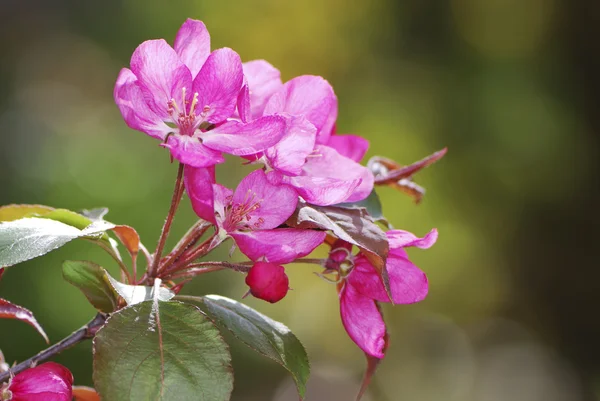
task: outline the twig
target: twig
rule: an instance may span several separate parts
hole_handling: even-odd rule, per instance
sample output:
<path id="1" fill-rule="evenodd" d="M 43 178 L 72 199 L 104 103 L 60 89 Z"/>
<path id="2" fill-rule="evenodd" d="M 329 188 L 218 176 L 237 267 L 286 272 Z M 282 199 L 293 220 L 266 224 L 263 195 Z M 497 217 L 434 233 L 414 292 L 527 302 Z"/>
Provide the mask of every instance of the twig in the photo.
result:
<path id="1" fill-rule="evenodd" d="M 93 320 L 81 328 L 59 342 L 40 352 L 34 356 L 18 364 L 6 372 L 0 374 L 0 383 L 7 381 L 12 375 L 15 375 L 46 360 L 79 343 L 87 339 L 93 338 L 99 328 L 103 326 L 106 320 L 106 315 L 98 313 Z"/>
<path id="2" fill-rule="evenodd" d="M 156 250 L 154 254 L 152 264 L 149 266 L 147 274 L 148 284 L 152 284 L 154 280 L 154 274 L 157 270 L 161 257 L 173 220 L 174 216 L 180 201 L 183 194 L 183 176 L 184 166 L 181 162 L 179 166 L 174 190 L 170 208 L 161 232 Z"/>

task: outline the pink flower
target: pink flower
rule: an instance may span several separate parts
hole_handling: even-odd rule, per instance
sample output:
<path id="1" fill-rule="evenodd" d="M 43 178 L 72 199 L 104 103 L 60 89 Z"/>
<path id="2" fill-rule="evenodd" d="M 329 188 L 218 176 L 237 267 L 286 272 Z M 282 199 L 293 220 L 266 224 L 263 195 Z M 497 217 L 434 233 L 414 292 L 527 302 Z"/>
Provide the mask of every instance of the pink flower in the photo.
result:
<path id="1" fill-rule="evenodd" d="M 323 242 L 326 234 L 321 231 L 290 228 L 277 228 L 289 218 L 296 209 L 298 198 L 296 191 L 288 185 L 273 185 L 263 170 L 256 170 L 243 179 L 234 192 L 223 186 L 214 183 L 214 175 L 208 169 L 198 169 L 187 166 L 184 179 L 187 192 L 191 200 L 193 208 L 198 216 L 217 225 L 221 241 L 231 236 L 241 251 L 253 261 L 265 260 L 272 263 L 286 263 L 307 255 Z"/>
<path id="2" fill-rule="evenodd" d="M 355 256 L 350 254 L 351 247 L 343 241 L 338 240 L 333 246 L 326 268 L 338 271 L 341 279 L 338 287 L 342 322 L 351 339 L 367 354 L 376 358 L 384 358 L 386 327 L 376 302 L 389 302 L 389 298 L 378 273 L 365 256 L 360 253 Z M 428 284 L 426 275 L 410 261 L 404 248 L 412 246 L 424 249 L 431 247 L 437 239 L 437 230 L 434 229 L 423 238 L 418 238 L 409 232 L 398 230 L 392 230 L 387 232 L 390 249 L 386 266 L 389 277 L 392 297 L 394 304 L 408 304 L 421 301 L 426 297 L 428 290 Z"/>
<path id="3" fill-rule="evenodd" d="M 271 303 L 275 303 L 284 298 L 288 291 L 289 287 L 289 280 L 285 272 L 284 267 L 276 264 L 264 262 L 256 262 L 252 267 L 246 277 L 245 282 L 250 288 L 250 293 L 255 297 Z"/>
<path id="4" fill-rule="evenodd" d="M 36 367 L 28 369 L 18 374 L 11 380 L 7 389 L 4 389 L 0 395 L 0 399 L 4 400 L 19 401 L 71 401 L 72 397 L 72 391 L 73 377 L 70 371 L 62 365 L 52 362 L 47 362 Z"/>
<path id="5" fill-rule="evenodd" d="M 238 99 L 238 109 L 242 121 L 249 121 L 262 115 L 267 116 L 281 115 L 287 117 L 286 133 L 278 143 L 261 153 L 248 158 L 252 160 L 260 160 L 277 173 L 278 181 L 293 186 L 307 202 L 319 205 L 325 205 L 362 200 L 368 196 L 373 189 L 374 177 L 369 170 L 329 146 L 328 140 L 334 127 L 337 116 L 337 99 L 331 85 L 321 77 L 307 75 L 294 78 L 282 85 L 277 70 L 265 61 L 255 61 L 244 64 L 244 73 L 247 81 L 242 90 Z M 252 62 L 251 67 L 245 67 Z"/>
<path id="6" fill-rule="evenodd" d="M 237 155 L 255 154 L 277 143 L 284 133 L 285 121 L 282 117 L 272 116 L 257 119 L 247 124 L 228 120 L 234 113 L 238 96 L 243 82 L 242 64 L 238 54 L 227 47 L 210 52 L 210 36 L 204 24 L 200 21 L 188 19 L 178 31 L 173 48 L 163 39 L 143 42 L 134 52 L 131 59 L 131 69 L 122 69 L 115 85 L 114 98 L 128 126 L 163 141 L 163 146 L 170 149 L 172 156 L 183 163 L 198 167 L 207 167 L 224 161 L 221 152 Z"/>

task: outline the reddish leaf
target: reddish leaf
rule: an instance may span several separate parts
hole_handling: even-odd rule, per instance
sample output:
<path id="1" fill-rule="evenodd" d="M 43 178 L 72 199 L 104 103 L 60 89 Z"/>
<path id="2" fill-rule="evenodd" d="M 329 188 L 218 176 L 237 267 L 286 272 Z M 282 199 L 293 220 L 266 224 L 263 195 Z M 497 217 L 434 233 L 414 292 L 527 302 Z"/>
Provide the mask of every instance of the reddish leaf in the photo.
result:
<path id="1" fill-rule="evenodd" d="M 410 179 L 402 179 L 397 182 L 391 183 L 386 185 L 403 192 L 412 197 L 417 204 L 421 202 L 423 197 L 425 193 L 425 188 L 415 183 Z"/>
<path id="2" fill-rule="evenodd" d="M 100 398 L 98 394 L 95 389 L 89 387 L 83 386 L 73 386 L 72 389 L 74 401 L 100 401 Z"/>
<path id="3" fill-rule="evenodd" d="M 402 166 L 392 160 L 381 157 L 374 157 L 369 160 L 368 166 L 375 176 L 375 183 L 378 185 L 383 185 L 397 182 L 402 179 L 409 178 L 417 172 L 441 159 L 447 152 L 447 147 L 430 155 L 419 161 L 407 166 Z"/>
<path id="4" fill-rule="evenodd" d="M 15 319 L 20 320 L 30 325 L 36 329 L 40 335 L 44 338 L 47 343 L 49 343 L 49 340 L 46 334 L 33 315 L 32 312 L 27 309 L 0 298 L 0 318 L 9 319 Z"/>
<path id="5" fill-rule="evenodd" d="M 140 238 L 138 234 L 135 229 L 129 226 L 123 225 L 116 225 L 112 230 L 119 239 L 127 249 L 132 257 L 135 257 L 139 251 L 140 243 Z"/>
<path id="6" fill-rule="evenodd" d="M 356 397 L 356 401 L 360 401 L 364 395 L 375 373 L 377 368 L 382 360 L 378 358 L 373 357 L 367 354 L 365 354 L 367 361 L 367 366 L 361 385 L 361 387 Z M 385 354 L 389 345 L 389 337 L 387 331 L 384 338 L 385 342 L 383 352 Z M 379 303 L 376 304 L 381 314 L 381 309 Z"/>
<path id="7" fill-rule="evenodd" d="M 4 272 L 4 268 L 0 268 L 0 281 Z"/>
<path id="8" fill-rule="evenodd" d="M 389 247 L 386 235 L 372 219 L 364 208 L 351 209 L 334 206 L 320 206 L 310 205 L 301 202 L 295 212 L 286 223 L 293 227 L 307 229 L 316 228 L 331 231 L 336 237 L 359 247 L 379 273 L 390 300 L 392 300 L 388 274 L 385 268 Z"/>

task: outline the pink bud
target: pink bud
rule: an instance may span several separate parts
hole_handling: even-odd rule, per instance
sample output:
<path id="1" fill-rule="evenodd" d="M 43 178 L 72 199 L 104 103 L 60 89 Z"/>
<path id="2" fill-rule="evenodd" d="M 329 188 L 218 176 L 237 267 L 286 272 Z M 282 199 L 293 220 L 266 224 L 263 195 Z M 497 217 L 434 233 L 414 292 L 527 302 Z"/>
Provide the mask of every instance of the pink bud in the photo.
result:
<path id="1" fill-rule="evenodd" d="M 245 281 L 250 288 L 251 294 L 255 297 L 273 303 L 277 302 L 286 296 L 289 288 L 289 281 L 283 266 L 265 262 L 256 262 L 250 270 Z"/>
<path id="2" fill-rule="evenodd" d="M 47 362 L 36 367 L 28 369 L 16 375 L 10 382 L 8 389 L 4 390 L 0 395 L 0 399 L 4 400 L 19 401 L 72 401 L 72 391 L 73 377 L 70 371 L 65 367 L 59 364 L 52 362 Z"/>

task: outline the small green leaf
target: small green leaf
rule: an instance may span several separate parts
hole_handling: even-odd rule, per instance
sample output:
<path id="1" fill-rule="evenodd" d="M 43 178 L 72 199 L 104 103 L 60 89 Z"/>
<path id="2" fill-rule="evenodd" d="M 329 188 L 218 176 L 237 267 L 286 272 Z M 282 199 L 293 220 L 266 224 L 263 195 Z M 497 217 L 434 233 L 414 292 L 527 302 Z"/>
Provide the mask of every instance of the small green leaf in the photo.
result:
<path id="1" fill-rule="evenodd" d="M 116 292 L 126 301 L 127 305 L 134 305 L 146 301 L 154 299 L 155 287 L 150 286 L 130 285 L 119 282 L 113 278 L 105 270 L 105 273 L 109 282 Z M 163 287 L 159 287 L 157 296 L 159 301 L 168 301 L 174 297 L 175 293 L 168 289 Z"/>
<path id="2" fill-rule="evenodd" d="M 214 294 L 196 298 L 204 312 L 215 320 L 217 324 L 229 330 L 232 334 L 254 350 L 276 361 L 291 373 L 296 383 L 299 395 L 303 399 L 306 389 L 306 385 L 310 372 L 309 360 L 305 349 L 296 336 L 283 324 L 275 321 L 251 308 L 234 300 Z M 187 300 L 193 297 L 182 297 L 181 300 Z"/>
<path id="3" fill-rule="evenodd" d="M 80 289 L 91 304 L 97 309 L 102 312 L 109 313 L 115 311 L 118 305 L 117 295 L 107 276 L 106 271 L 100 266 L 92 262 L 86 261 L 64 261 L 62 269 L 63 277 L 70 283 Z"/>
<path id="4" fill-rule="evenodd" d="M 132 305 L 112 314 L 103 328 L 99 330 L 94 340 L 94 385 L 103 400 L 118 401 L 145 400 L 185 400 L 224 401 L 229 400 L 233 386 L 233 379 L 230 354 L 227 345 L 214 325 L 196 306 L 175 302 L 162 302 L 154 300 Z"/>
<path id="5" fill-rule="evenodd" d="M 0 267 L 7 267 L 40 256 L 64 245 L 75 238 L 81 238 L 96 239 L 109 229 L 115 226 L 110 223 L 104 222 L 96 222 L 83 229 L 79 229 L 70 225 L 54 220 L 42 218 L 24 218 L 8 222 L 0 222 Z"/>
<path id="6" fill-rule="evenodd" d="M 0 207 L 0 221 L 12 221 L 27 217 L 40 216 L 48 213 L 54 210 L 54 208 L 42 205 L 14 204 L 13 204 Z"/>

